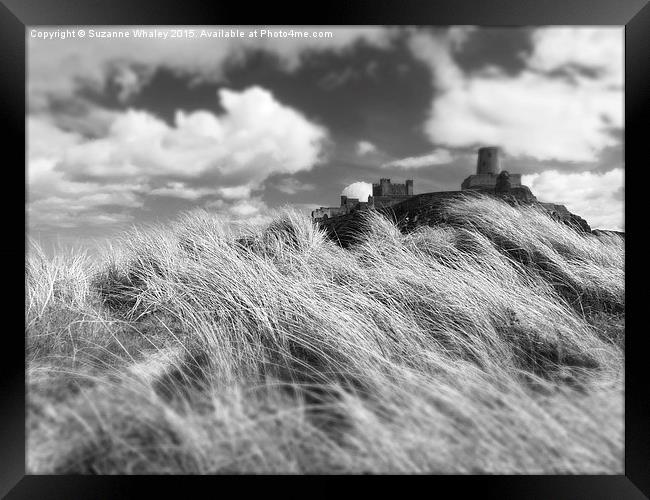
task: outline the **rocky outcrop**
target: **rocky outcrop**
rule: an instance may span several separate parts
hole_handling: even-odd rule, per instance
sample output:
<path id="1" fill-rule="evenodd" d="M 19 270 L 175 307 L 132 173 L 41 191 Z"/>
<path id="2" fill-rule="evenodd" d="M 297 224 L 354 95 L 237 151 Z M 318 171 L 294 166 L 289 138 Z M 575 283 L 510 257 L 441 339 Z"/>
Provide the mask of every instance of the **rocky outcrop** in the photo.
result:
<path id="1" fill-rule="evenodd" d="M 402 232 L 408 233 L 420 226 L 432 226 L 449 223 L 445 214 L 445 207 L 448 202 L 457 199 L 488 194 L 499 198 L 511 205 L 536 205 L 547 210 L 554 219 L 570 226 L 579 232 L 588 233 L 592 232 L 587 222 L 579 216 L 570 212 L 565 206 L 556 204 L 538 202 L 530 190 L 525 186 L 507 189 L 500 193 L 493 190 L 489 193 L 479 190 L 472 190 L 436 192 L 417 195 L 390 207 L 378 209 L 377 212 L 381 213 L 393 221 Z M 353 213 L 317 222 L 332 239 L 344 247 L 354 244 L 365 225 L 364 209 Z"/>
<path id="2" fill-rule="evenodd" d="M 563 205 L 548 203 L 538 203 L 550 213 L 551 217 L 560 222 L 570 225 L 580 232 L 591 233 L 592 231 L 586 220 L 579 216 L 572 213 Z"/>
<path id="3" fill-rule="evenodd" d="M 610 230 L 594 229 L 591 233 L 597 236 L 612 235 L 618 236 L 624 239 L 625 237 L 625 232 L 622 231 Z"/>

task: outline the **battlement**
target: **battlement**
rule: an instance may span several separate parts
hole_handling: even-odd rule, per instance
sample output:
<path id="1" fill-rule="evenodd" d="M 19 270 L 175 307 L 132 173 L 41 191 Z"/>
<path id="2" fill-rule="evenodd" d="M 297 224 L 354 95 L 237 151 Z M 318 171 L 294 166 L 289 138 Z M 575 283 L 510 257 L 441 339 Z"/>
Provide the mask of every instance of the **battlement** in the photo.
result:
<path id="1" fill-rule="evenodd" d="M 381 178 L 379 183 L 373 183 L 373 197 L 400 196 L 413 196 L 413 180 L 406 180 L 404 184 L 392 184 L 390 178 Z"/>

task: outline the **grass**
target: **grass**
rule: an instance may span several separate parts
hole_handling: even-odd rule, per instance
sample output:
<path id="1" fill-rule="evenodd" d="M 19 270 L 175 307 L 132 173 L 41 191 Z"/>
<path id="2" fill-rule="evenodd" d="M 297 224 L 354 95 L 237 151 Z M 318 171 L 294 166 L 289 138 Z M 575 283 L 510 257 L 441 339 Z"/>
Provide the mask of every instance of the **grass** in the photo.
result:
<path id="1" fill-rule="evenodd" d="M 31 473 L 381 473 L 623 473 L 623 401 L 624 245 L 620 237 L 583 235 L 531 208 L 514 208 L 491 198 L 459 200 L 446 207 L 448 224 L 403 234 L 389 221 L 371 212 L 355 246 L 341 249 L 305 217 L 290 211 L 280 212 L 267 228 L 230 230 L 207 212 L 189 212 L 170 225 L 131 231 L 97 262 L 78 254 L 48 260 L 34 246 L 27 261 L 28 469 Z"/>

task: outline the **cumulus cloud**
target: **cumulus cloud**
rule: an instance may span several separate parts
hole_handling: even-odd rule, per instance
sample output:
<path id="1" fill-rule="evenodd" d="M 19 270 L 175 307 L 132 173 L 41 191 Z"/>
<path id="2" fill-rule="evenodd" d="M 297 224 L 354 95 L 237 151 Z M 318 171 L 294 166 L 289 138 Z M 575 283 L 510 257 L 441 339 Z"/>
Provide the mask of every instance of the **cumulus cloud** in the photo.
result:
<path id="1" fill-rule="evenodd" d="M 624 230 L 624 173 L 622 168 L 616 168 L 604 173 L 585 172 L 577 173 L 563 173 L 556 170 L 551 170 L 541 173 L 522 176 L 522 183 L 529 186 L 540 201 L 556 202 L 565 204 L 569 210 L 585 218 L 593 228 L 620 230 Z"/>
<path id="2" fill-rule="evenodd" d="M 239 92 L 222 89 L 218 94 L 225 114 L 216 115 L 208 111 L 177 112 L 172 126 L 147 112 L 132 109 L 115 115 L 105 136 L 92 140 L 78 133 L 63 131 L 44 117 L 29 117 L 29 173 L 31 200 L 35 202 L 40 199 L 76 198 L 76 203 L 68 206 L 67 212 L 77 213 L 84 207 L 114 204 L 130 207 L 140 206 L 145 195 L 170 196 L 187 200 L 196 200 L 208 196 L 232 200 L 245 200 L 272 174 L 288 174 L 310 169 L 322 159 L 322 143 L 327 137 L 327 130 L 311 122 L 297 111 L 278 102 L 268 90 L 252 87 Z M 41 208 L 56 209 L 57 205 L 47 205 L 42 201 L 31 206 L 33 212 L 42 212 Z M 249 211 L 242 204 L 236 214 L 245 215 Z M 89 197 L 79 197 L 87 192 Z"/>
<path id="3" fill-rule="evenodd" d="M 530 68 L 547 72 L 562 70 L 578 78 L 585 76 L 581 72 L 590 70 L 596 73 L 592 75 L 605 84 L 620 88 L 624 82 L 623 33 L 622 28 L 561 27 L 563 28 L 539 29 L 533 33 L 533 51 L 528 62 Z"/>
<path id="4" fill-rule="evenodd" d="M 81 44 L 77 38 L 50 40 L 28 37 L 28 88 L 30 109 L 41 109 L 52 99 L 63 99 L 72 97 L 81 86 L 102 92 L 110 82 L 117 88 L 119 97 L 125 100 L 138 91 L 157 69 L 164 68 L 179 74 L 187 75 L 198 81 L 222 82 L 226 65 L 241 63 L 252 53 L 261 51 L 274 56 L 281 67 L 288 71 L 292 71 L 299 67 L 304 57 L 312 53 L 325 51 L 341 53 L 361 43 L 383 48 L 389 44 L 393 35 L 393 30 L 374 27 L 327 28 L 335 33 L 330 38 L 212 38 L 199 36 L 202 29 L 213 33 L 217 28 L 196 26 L 196 38 L 153 39 L 132 37 L 115 39 L 85 38 Z M 112 30 L 123 29 L 130 31 L 131 27 L 111 27 Z M 156 28 L 169 34 L 170 28 Z"/>
<path id="5" fill-rule="evenodd" d="M 101 179 L 116 178 L 139 178 L 143 176 L 174 176 L 178 178 L 194 178 L 209 173 L 228 185 L 245 184 L 252 188 L 257 187 L 271 173 L 291 173 L 310 168 L 319 158 L 321 143 L 326 137 L 326 130 L 310 122 L 298 112 L 276 101 L 270 92 L 259 87 L 252 87 L 240 92 L 221 89 L 218 93 L 226 114 L 218 116 L 208 111 L 198 111 L 190 113 L 177 111 L 173 126 L 145 111 L 129 110 L 119 115 L 113 122 L 106 137 L 74 145 L 66 150 L 61 167 L 70 176 Z"/>
<path id="6" fill-rule="evenodd" d="M 426 155 L 403 158 L 386 163 L 381 167 L 385 168 L 394 167 L 406 169 L 413 169 L 450 163 L 454 158 L 449 150 L 442 148 L 437 148 L 431 153 Z"/>
<path id="7" fill-rule="evenodd" d="M 622 75 L 623 33 L 621 28 L 551 28 L 538 29 L 533 36 L 533 50 L 523 71 L 512 77 L 493 66 L 479 73 L 466 74 L 452 57 L 464 38 L 457 32 L 454 37 L 417 33 L 411 39 L 410 44 L 413 54 L 431 67 L 435 92 L 425 130 L 432 142 L 450 147 L 471 147 L 481 144 L 499 144 L 509 155 L 530 157 L 540 160 L 554 160 L 570 162 L 588 162 L 597 160 L 599 152 L 620 142 L 610 131 L 623 128 L 623 79 Z"/>
<path id="8" fill-rule="evenodd" d="M 372 195 L 372 184 L 370 183 L 359 181 L 360 182 L 355 182 L 345 187 L 341 193 L 341 195 L 344 195 L 350 198 L 358 198 L 360 201 L 365 202 L 369 199 L 367 198 Z"/>
<path id="9" fill-rule="evenodd" d="M 377 147 L 371 142 L 364 140 L 357 142 L 356 147 L 356 151 L 357 155 L 362 156 L 376 151 Z"/>

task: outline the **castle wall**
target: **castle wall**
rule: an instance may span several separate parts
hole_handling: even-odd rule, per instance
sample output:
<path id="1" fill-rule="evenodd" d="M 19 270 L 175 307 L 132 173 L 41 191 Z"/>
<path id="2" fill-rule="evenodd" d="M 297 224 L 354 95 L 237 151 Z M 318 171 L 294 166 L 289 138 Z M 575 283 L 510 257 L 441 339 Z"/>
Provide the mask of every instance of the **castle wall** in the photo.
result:
<path id="1" fill-rule="evenodd" d="M 325 217 L 329 218 L 334 217 L 341 215 L 345 215 L 346 211 L 344 207 L 320 207 L 320 208 L 313 210 L 311 214 L 312 218 L 317 219 L 321 219 Z"/>
<path id="2" fill-rule="evenodd" d="M 369 206 L 374 206 L 374 208 L 379 208 L 384 207 L 391 206 L 398 203 L 403 201 L 411 197 L 411 195 L 404 194 L 402 195 L 378 196 L 369 197 L 368 202 Z"/>
<path id="3" fill-rule="evenodd" d="M 395 185 L 390 185 L 390 189 L 388 191 L 385 195 L 406 195 L 406 185 L 404 184 L 393 184 Z"/>
<path id="4" fill-rule="evenodd" d="M 343 195 L 341 197 L 341 207 L 321 207 L 312 211 L 311 216 L 315 219 L 329 218 L 349 214 L 355 210 L 365 208 L 368 206 L 368 202 L 360 202 L 358 198 L 349 198 Z"/>
<path id="5" fill-rule="evenodd" d="M 496 186 L 498 175 L 488 174 L 475 174 L 477 175 L 472 175 L 466 178 L 461 185 L 461 189 L 495 188 Z M 521 187 L 521 174 L 510 174 L 510 181 L 511 187 Z"/>

